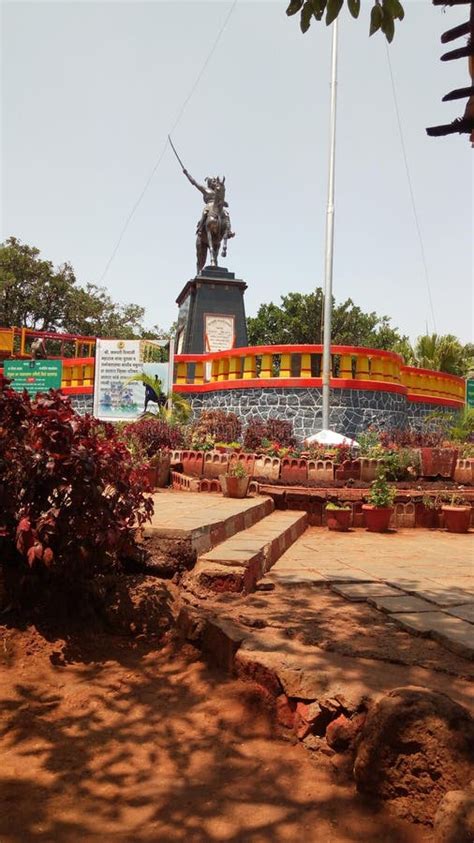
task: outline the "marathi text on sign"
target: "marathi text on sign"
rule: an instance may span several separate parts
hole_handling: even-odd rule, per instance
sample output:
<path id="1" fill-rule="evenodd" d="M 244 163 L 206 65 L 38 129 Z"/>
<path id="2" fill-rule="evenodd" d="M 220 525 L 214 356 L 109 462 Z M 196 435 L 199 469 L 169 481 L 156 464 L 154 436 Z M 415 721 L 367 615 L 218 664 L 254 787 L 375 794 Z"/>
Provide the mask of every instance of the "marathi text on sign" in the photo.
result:
<path id="1" fill-rule="evenodd" d="M 50 389 L 60 389 L 62 378 L 62 360 L 4 360 L 4 374 L 6 378 L 12 381 L 11 386 L 14 391 L 21 392 L 25 390 L 30 394 L 34 396 L 38 393 L 46 392 Z"/>

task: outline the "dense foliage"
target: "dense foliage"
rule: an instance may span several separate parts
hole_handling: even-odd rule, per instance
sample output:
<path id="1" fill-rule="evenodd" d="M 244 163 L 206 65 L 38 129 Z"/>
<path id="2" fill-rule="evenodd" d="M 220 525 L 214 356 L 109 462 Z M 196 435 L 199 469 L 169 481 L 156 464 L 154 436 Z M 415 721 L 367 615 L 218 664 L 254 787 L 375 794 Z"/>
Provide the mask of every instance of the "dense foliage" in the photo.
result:
<path id="1" fill-rule="evenodd" d="M 406 364 L 463 376 L 474 367 L 474 344 L 463 344 L 453 335 L 426 335 L 418 337 L 414 345 L 391 324 L 389 316 L 379 316 L 376 312 L 366 313 L 350 299 L 338 304 L 333 300 L 332 325 L 332 344 L 357 346 L 395 351 L 402 356 Z M 323 318 L 324 298 L 322 289 L 318 288 L 313 294 L 292 293 L 281 297 L 281 305 L 271 303 L 261 305 L 255 317 L 249 317 L 247 321 L 249 345 L 321 344 L 323 337 Z"/>
<path id="2" fill-rule="evenodd" d="M 407 363 L 422 368 L 436 370 L 460 376 L 465 376 L 469 370 L 474 368 L 474 343 L 462 344 L 455 336 L 450 334 L 442 336 L 437 334 L 419 336 L 413 347 L 408 347 L 404 356 Z"/>
<path id="3" fill-rule="evenodd" d="M 291 421 L 275 418 L 264 421 L 257 419 L 250 421 L 245 431 L 244 438 L 244 448 L 250 451 L 259 452 L 272 444 L 277 446 L 275 450 L 283 448 L 290 448 L 294 446 L 296 441 L 293 431 L 293 426 Z"/>
<path id="4" fill-rule="evenodd" d="M 392 428 L 388 428 L 379 432 L 378 436 L 380 444 L 384 448 L 408 448 L 431 447 L 439 447 L 446 438 L 446 433 L 440 426 L 434 426 L 430 429 L 419 430 Z"/>
<path id="5" fill-rule="evenodd" d="M 396 487 L 390 486 L 384 472 L 380 472 L 375 480 L 372 484 L 369 496 L 369 503 L 376 507 L 384 508 L 392 506 L 396 493 Z"/>
<path id="6" fill-rule="evenodd" d="M 118 304 L 113 301 L 105 289 L 89 283 L 84 287 L 78 285 L 72 265 L 65 263 L 56 269 L 50 261 L 41 258 L 39 249 L 21 243 L 16 237 L 11 237 L 0 245 L 0 325 L 32 328 L 41 331 L 59 331 L 87 336 L 126 338 L 142 337 L 147 338 L 155 337 L 160 333 L 157 325 L 149 332 L 143 326 L 145 309 L 135 304 Z"/>
<path id="7" fill-rule="evenodd" d="M 0 532 L 3 537 L 3 560 L 21 569 L 44 566 L 64 575 L 71 581 L 114 566 L 120 555 L 129 551 L 133 545 L 135 528 L 152 515 L 153 502 L 143 494 L 144 487 L 128 450 L 118 438 L 112 425 L 102 423 L 90 416 L 79 417 L 72 408 L 68 399 L 55 390 L 31 400 L 26 393 L 20 394 L 6 388 L 0 394 Z"/>
<path id="8" fill-rule="evenodd" d="M 272 302 L 261 305 L 255 317 L 251 317 L 247 320 L 250 345 L 307 344 L 320 344 L 322 340 L 324 298 L 322 289 L 318 288 L 313 294 L 291 293 L 281 297 L 281 304 L 277 305 Z M 407 339 L 391 326 L 389 317 L 376 314 L 363 312 L 350 298 L 339 304 L 333 303 L 332 326 L 332 343 L 384 349 L 392 349 Z"/>
<path id="9" fill-rule="evenodd" d="M 183 431 L 179 426 L 170 424 L 158 418 L 147 417 L 126 425 L 122 428 L 121 436 L 132 452 L 136 456 L 142 455 L 146 458 L 151 458 L 160 451 L 164 449 L 170 449 L 174 450 L 182 447 L 184 443 Z"/>
<path id="10" fill-rule="evenodd" d="M 451 437 L 456 441 L 459 442 L 469 443 L 474 448 L 474 408 L 468 408 L 466 407 L 461 415 L 456 418 L 450 430 Z"/>
<path id="11" fill-rule="evenodd" d="M 242 424 L 238 416 L 234 413 L 217 410 L 203 410 L 197 420 L 190 425 L 188 437 L 189 444 L 195 448 L 199 448 L 208 441 L 212 440 L 212 444 L 217 442 L 229 443 L 239 441 L 242 429 Z"/>

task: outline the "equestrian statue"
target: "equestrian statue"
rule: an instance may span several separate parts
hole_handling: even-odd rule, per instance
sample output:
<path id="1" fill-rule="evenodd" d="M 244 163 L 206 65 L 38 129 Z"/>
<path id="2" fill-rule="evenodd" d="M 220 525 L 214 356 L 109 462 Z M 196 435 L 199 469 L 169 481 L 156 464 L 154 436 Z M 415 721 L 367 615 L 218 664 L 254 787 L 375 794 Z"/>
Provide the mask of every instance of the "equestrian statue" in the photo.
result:
<path id="1" fill-rule="evenodd" d="M 182 163 L 170 138 L 168 139 L 184 173 L 190 182 L 194 186 L 201 192 L 205 205 L 196 229 L 196 246 L 197 272 L 199 273 L 205 267 L 208 251 L 209 253 L 211 266 L 218 266 L 218 258 L 220 249 L 222 257 L 227 257 L 227 241 L 236 235 L 232 230 L 228 208 L 228 204 L 225 198 L 225 177 L 206 177 L 205 186 L 200 184 L 191 176 Z"/>

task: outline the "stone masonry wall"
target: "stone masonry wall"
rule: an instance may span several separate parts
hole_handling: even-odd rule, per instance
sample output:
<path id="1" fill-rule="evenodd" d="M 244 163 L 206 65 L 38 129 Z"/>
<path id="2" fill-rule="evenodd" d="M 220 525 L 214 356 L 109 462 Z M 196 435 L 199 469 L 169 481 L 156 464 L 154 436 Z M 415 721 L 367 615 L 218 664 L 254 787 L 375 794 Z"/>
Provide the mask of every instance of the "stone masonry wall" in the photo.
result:
<path id="1" fill-rule="evenodd" d="M 93 409 L 93 394 L 76 394 L 69 396 L 73 407 L 79 415 L 84 415 L 88 413 L 92 415 Z"/>
<path id="2" fill-rule="evenodd" d="M 292 420 L 296 436 L 301 440 L 322 428 L 322 390 L 317 388 L 268 388 L 218 390 L 205 393 L 184 395 L 192 405 L 194 418 L 204 409 L 219 409 L 235 412 L 246 425 L 251 419 L 265 420 L 272 417 Z M 380 429 L 390 427 L 408 427 L 416 429 L 429 427 L 433 416 L 441 414 L 452 415 L 454 410 L 445 406 L 432 404 L 409 402 L 403 394 L 369 390 L 331 389 L 330 428 L 351 437 L 356 437 L 370 426 Z M 93 412 L 93 394 L 70 395 L 72 406 L 80 415 Z"/>
<path id="3" fill-rule="evenodd" d="M 428 403 L 418 402 L 408 402 L 407 409 L 407 423 L 411 429 L 429 428 L 431 425 L 435 426 L 440 417 L 446 416 L 447 418 L 459 415 L 460 411 L 444 405 L 439 405 Z"/>
<path id="4" fill-rule="evenodd" d="M 194 417 L 198 417 L 203 409 L 219 409 L 234 412 L 242 419 L 244 425 L 254 418 L 264 420 L 275 417 L 292 420 L 296 437 L 302 440 L 322 428 L 322 390 L 318 388 L 267 388 L 232 389 L 185 395 L 192 405 Z M 371 426 L 379 429 L 392 427 L 403 428 L 409 426 L 416 429 L 426 423 L 426 417 L 436 411 L 449 409 L 431 404 L 415 404 L 399 393 L 370 390 L 331 389 L 330 404 L 330 428 L 344 435 L 355 437 Z"/>

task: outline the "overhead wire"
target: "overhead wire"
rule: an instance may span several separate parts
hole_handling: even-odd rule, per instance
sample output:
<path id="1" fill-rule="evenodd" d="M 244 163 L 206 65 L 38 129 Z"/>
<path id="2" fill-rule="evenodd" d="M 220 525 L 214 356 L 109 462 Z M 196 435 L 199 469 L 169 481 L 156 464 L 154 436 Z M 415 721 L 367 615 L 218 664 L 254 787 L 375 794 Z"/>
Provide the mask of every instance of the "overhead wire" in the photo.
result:
<path id="1" fill-rule="evenodd" d="M 408 159 L 397 96 L 394 77 L 388 44 L 385 44 L 393 97 L 400 139 L 410 195 L 413 214 L 418 237 L 426 284 L 434 331 L 436 334 L 436 320 L 432 297 L 426 255 L 416 205 L 414 191 L 408 161 Z"/>
<path id="2" fill-rule="evenodd" d="M 221 26 L 204 62 L 201 67 L 189 92 L 183 102 L 172 125 L 166 134 L 166 138 L 160 153 L 155 163 L 146 180 L 144 185 L 126 218 L 115 245 L 102 273 L 99 280 L 99 285 L 103 281 L 118 250 L 130 223 L 149 187 L 165 155 L 168 144 L 168 135 L 172 135 L 179 124 L 189 103 L 203 76 L 222 37 L 237 4 L 238 0 L 233 0 L 230 8 Z"/>

